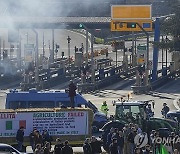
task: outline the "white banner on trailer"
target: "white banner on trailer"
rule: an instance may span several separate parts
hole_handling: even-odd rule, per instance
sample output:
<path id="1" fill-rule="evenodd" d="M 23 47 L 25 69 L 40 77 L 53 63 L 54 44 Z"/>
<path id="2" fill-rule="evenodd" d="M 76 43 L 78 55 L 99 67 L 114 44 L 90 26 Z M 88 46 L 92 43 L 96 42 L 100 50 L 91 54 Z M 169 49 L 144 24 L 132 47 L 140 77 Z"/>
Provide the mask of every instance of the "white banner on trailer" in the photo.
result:
<path id="1" fill-rule="evenodd" d="M 44 130 L 48 131 L 50 135 L 54 136 L 59 135 L 84 135 L 88 134 L 88 112 L 86 111 L 64 111 L 62 112 L 30 112 L 10 113 L 0 113 L 0 125 L 1 123 L 0 132 L 0 137 L 12 137 L 16 136 L 17 131 L 21 125 L 25 127 L 25 136 L 29 136 L 30 132 L 35 128 L 41 132 Z"/>

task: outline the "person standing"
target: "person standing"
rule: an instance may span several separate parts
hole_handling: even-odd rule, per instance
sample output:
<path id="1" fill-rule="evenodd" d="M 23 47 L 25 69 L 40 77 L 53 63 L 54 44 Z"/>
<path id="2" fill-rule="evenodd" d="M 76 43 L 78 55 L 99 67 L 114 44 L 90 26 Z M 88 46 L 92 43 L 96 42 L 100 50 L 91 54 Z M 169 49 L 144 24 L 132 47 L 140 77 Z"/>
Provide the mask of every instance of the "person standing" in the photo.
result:
<path id="1" fill-rule="evenodd" d="M 43 130 L 42 135 L 42 141 L 43 147 L 47 141 L 48 142 L 51 144 L 51 139 L 48 131 L 47 130 Z"/>
<path id="2" fill-rule="evenodd" d="M 24 128 L 22 125 L 18 130 L 16 136 L 16 140 L 18 144 L 18 150 L 21 151 L 22 151 L 22 149 L 24 138 Z"/>
<path id="3" fill-rule="evenodd" d="M 118 139 L 114 138 L 113 137 L 112 142 L 109 147 L 109 154 L 119 154 L 118 151 L 118 147 L 117 140 Z"/>
<path id="4" fill-rule="evenodd" d="M 155 115 L 154 114 L 154 113 L 151 108 L 151 104 L 148 104 L 148 107 L 146 109 L 146 113 L 147 117 L 146 117 L 148 120 Z"/>
<path id="5" fill-rule="evenodd" d="M 109 147 L 112 142 L 112 136 L 115 130 L 113 127 L 110 129 L 110 131 L 107 136 L 107 140 L 106 144 L 108 148 L 109 148 Z"/>
<path id="6" fill-rule="evenodd" d="M 92 149 L 90 143 L 90 139 L 88 138 L 87 137 L 83 145 L 83 150 L 84 154 L 92 154 Z"/>
<path id="7" fill-rule="evenodd" d="M 119 150 L 119 154 L 123 154 L 124 146 L 124 141 L 123 132 L 121 131 L 119 131 L 119 144 L 118 142 Z"/>
<path id="8" fill-rule="evenodd" d="M 69 94 L 71 106 L 73 109 L 75 105 L 74 98 L 76 95 L 76 91 L 77 87 L 75 85 L 72 80 L 70 80 L 69 89 Z"/>
<path id="9" fill-rule="evenodd" d="M 100 154 L 102 151 L 101 147 L 102 143 L 102 141 L 97 140 L 95 136 L 93 136 L 92 135 L 90 144 L 92 149 L 92 154 Z"/>
<path id="10" fill-rule="evenodd" d="M 150 154 L 151 153 L 151 149 L 150 145 L 147 144 L 145 147 L 144 151 L 143 149 L 143 154 Z"/>
<path id="11" fill-rule="evenodd" d="M 132 154 L 143 154 L 143 151 L 139 148 L 137 146 L 134 150 L 134 153 Z"/>
<path id="12" fill-rule="evenodd" d="M 124 143 L 124 151 L 123 149 L 124 154 L 128 153 L 128 135 L 130 132 L 130 128 L 128 127 L 131 127 L 127 124 L 126 123 L 123 129 Z"/>
<path id="13" fill-rule="evenodd" d="M 30 141 L 30 145 L 31 145 L 33 152 L 35 149 L 35 133 L 37 129 L 35 127 L 31 133 L 30 133 L 29 137 Z"/>
<path id="14" fill-rule="evenodd" d="M 155 101 L 153 99 L 152 104 L 153 109 L 155 109 Z"/>
<path id="15" fill-rule="evenodd" d="M 134 140 L 135 136 L 137 135 L 137 131 L 135 127 L 133 127 L 132 126 L 131 131 L 128 136 L 129 148 L 130 152 L 129 150 L 129 154 L 134 154 L 135 145 Z"/>
<path id="16" fill-rule="evenodd" d="M 101 110 L 107 117 L 109 109 L 107 104 L 106 101 L 104 101 L 101 107 Z"/>
<path id="17" fill-rule="evenodd" d="M 44 154 L 44 151 L 41 145 L 42 144 L 37 144 L 34 151 L 34 154 Z"/>
<path id="18" fill-rule="evenodd" d="M 52 153 L 51 150 L 51 146 L 50 142 L 46 142 L 44 146 L 44 154 L 51 154 Z"/>
<path id="19" fill-rule="evenodd" d="M 56 142 L 56 143 L 54 147 L 54 154 L 62 154 L 62 147 L 64 146 L 59 137 L 58 139 L 57 137 Z"/>
<path id="20" fill-rule="evenodd" d="M 64 143 L 64 146 L 62 148 L 62 154 L 73 154 L 73 150 L 71 146 L 69 145 L 69 141 L 67 139 Z"/>
<path id="21" fill-rule="evenodd" d="M 43 140 L 42 137 L 42 136 L 38 130 L 36 130 L 35 133 L 34 138 L 35 146 L 38 144 L 42 145 Z"/>
<path id="22" fill-rule="evenodd" d="M 161 111 L 162 115 L 166 118 L 166 116 L 170 109 L 169 108 L 166 103 L 163 103 L 163 107 Z"/>
<path id="23" fill-rule="evenodd" d="M 173 153 L 174 154 L 180 154 L 176 148 Z"/>

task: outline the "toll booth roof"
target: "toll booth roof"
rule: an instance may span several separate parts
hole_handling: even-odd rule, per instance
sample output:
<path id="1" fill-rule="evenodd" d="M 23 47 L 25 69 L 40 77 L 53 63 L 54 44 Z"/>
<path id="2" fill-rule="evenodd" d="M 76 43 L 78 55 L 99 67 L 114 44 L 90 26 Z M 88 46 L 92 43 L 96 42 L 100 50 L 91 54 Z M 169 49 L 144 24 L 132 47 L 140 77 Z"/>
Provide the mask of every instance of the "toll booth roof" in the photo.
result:
<path id="1" fill-rule="evenodd" d="M 122 106 L 120 105 L 127 106 L 135 106 L 144 105 L 146 104 L 142 101 L 135 101 L 123 102 L 117 101 L 119 102 L 115 102 L 115 105 Z"/>
<path id="2" fill-rule="evenodd" d="M 35 89 L 31 89 L 28 91 L 22 91 L 14 89 L 13 89 L 8 92 L 10 93 L 64 93 L 67 91 L 65 90 L 46 90 L 38 91 Z"/>

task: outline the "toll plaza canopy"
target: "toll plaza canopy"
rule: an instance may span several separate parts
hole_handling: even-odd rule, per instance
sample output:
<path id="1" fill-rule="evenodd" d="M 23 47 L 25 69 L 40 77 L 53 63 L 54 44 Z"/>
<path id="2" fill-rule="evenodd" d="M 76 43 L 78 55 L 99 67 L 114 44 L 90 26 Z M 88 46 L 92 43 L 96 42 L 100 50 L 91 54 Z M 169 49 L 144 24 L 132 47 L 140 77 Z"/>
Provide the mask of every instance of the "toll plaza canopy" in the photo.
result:
<path id="1" fill-rule="evenodd" d="M 109 17 L 18 17 L 2 16 L 4 17 L 0 17 L 0 28 L 12 27 L 12 25 L 17 28 L 57 28 L 76 29 L 80 29 L 79 24 L 84 23 L 87 28 L 91 29 L 102 28 L 100 29 L 106 28 L 110 28 L 110 26 L 111 18 Z"/>

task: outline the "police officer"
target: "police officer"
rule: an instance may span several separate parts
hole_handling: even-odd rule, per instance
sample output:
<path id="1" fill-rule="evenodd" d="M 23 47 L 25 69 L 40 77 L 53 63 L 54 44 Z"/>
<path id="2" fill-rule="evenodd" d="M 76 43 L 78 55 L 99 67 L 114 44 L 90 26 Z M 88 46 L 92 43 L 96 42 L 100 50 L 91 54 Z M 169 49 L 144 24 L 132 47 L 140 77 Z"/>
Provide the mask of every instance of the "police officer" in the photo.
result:
<path id="1" fill-rule="evenodd" d="M 109 110 L 107 105 L 106 101 L 104 101 L 101 107 L 101 110 L 104 114 L 105 112 L 106 117 L 107 115 Z"/>

